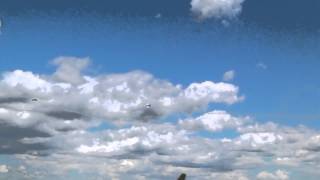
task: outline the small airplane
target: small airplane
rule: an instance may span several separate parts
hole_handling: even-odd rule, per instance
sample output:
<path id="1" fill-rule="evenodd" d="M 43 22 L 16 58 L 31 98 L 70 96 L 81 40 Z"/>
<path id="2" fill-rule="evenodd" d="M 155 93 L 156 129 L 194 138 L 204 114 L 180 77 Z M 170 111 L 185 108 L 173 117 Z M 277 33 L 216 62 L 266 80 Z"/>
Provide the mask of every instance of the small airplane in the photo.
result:
<path id="1" fill-rule="evenodd" d="M 32 98 L 31 101 L 33 102 L 37 102 L 39 100 L 36 98 Z"/>
<path id="2" fill-rule="evenodd" d="M 151 109 L 151 104 L 146 104 L 145 107 L 149 109 L 150 107 Z"/>

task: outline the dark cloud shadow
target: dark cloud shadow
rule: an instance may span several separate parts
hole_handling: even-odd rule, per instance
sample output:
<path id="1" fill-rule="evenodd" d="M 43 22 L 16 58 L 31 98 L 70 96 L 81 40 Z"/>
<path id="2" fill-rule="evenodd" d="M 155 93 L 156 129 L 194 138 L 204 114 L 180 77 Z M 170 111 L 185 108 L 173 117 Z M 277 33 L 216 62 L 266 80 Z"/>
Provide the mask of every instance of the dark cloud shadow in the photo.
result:
<path id="1" fill-rule="evenodd" d="M 48 116 L 53 117 L 58 119 L 67 120 L 81 119 L 83 116 L 82 114 L 75 112 L 65 111 L 61 110 L 63 111 L 54 111 L 46 112 L 45 114 Z"/>
<path id="2" fill-rule="evenodd" d="M 0 154 L 22 154 L 37 151 L 35 152 L 48 150 L 52 148 L 46 143 L 23 143 L 21 140 L 24 138 L 35 138 L 39 137 L 44 138 L 50 137 L 52 136 L 48 133 L 44 132 L 31 127 L 19 127 L 6 124 L 1 123 L 3 124 L 0 124 Z"/>
<path id="3" fill-rule="evenodd" d="M 17 103 L 26 103 L 30 100 L 28 98 L 24 97 L 0 97 L 0 104 L 4 104 Z"/>
<path id="4" fill-rule="evenodd" d="M 147 108 L 145 109 L 144 109 L 142 113 L 139 115 L 138 119 L 143 121 L 146 122 L 157 118 L 161 115 L 160 114 L 151 108 Z"/>

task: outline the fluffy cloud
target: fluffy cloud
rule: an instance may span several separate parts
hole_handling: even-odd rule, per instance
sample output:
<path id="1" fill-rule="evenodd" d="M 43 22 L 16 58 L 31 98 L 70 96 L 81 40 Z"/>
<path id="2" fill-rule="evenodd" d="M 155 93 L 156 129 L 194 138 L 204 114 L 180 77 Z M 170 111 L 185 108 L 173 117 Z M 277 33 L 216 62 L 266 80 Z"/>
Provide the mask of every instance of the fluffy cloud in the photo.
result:
<path id="1" fill-rule="evenodd" d="M 70 170 L 75 169 L 81 169 L 82 173 L 99 172 L 101 177 L 110 176 L 117 177 L 121 179 L 131 179 L 125 176 L 132 173 L 133 177 L 139 175 L 147 179 L 151 179 L 176 178 L 180 172 L 187 172 L 189 178 L 206 179 L 210 179 L 210 177 L 220 177 L 219 173 L 223 172 L 224 177 L 235 177 L 236 173 L 230 172 L 234 169 L 237 169 L 241 165 L 249 166 L 258 162 L 239 158 L 231 152 L 226 154 L 216 147 L 224 147 L 223 143 L 217 140 L 207 140 L 200 138 L 192 138 L 183 130 L 176 129 L 173 125 L 158 125 L 154 124 L 149 126 L 138 126 L 116 130 L 108 130 L 104 132 L 99 132 L 92 136 L 89 134 L 82 136 L 78 134 L 71 138 L 72 141 L 77 141 L 75 145 L 82 142 L 84 144 L 75 148 L 76 154 L 72 153 L 69 155 L 65 153 L 63 155 L 55 154 L 46 157 L 19 156 L 32 166 L 42 166 L 46 163 L 52 169 L 56 169 L 56 174 L 64 174 Z M 93 162 L 88 166 L 87 161 Z M 211 169 L 209 172 L 204 169 Z M 67 162 L 61 164 L 60 161 Z"/>
<path id="2" fill-rule="evenodd" d="M 286 171 L 271 173 L 263 172 L 269 166 L 283 168 L 287 167 L 296 168 L 300 171 L 316 170 L 319 166 L 319 152 L 316 147 L 319 137 L 318 132 L 302 127 L 284 127 L 273 123 L 259 124 L 249 121 L 234 129 L 240 134 L 233 138 L 206 138 L 191 132 L 199 129 L 186 129 L 173 123 L 163 123 L 157 124 L 149 122 L 125 128 L 104 130 L 95 132 L 80 131 L 57 135 L 50 139 L 50 144 L 55 145 L 57 150 L 46 156 L 38 156 L 37 154 L 19 155 L 18 158 L 24 161 L 25 166 L 40 169 L 44 166 L 51 169 L 50 174 L 43 174 L 43 177 L 51 177 L 64 175 L 71 171 L 78 171 L 82 176 L 95 174 L 96 179 L 102 177 L 125 179 L 137 179 L 141 178 L 152 179 L 175 178 L 182 172 L 187 172 L 189 178 L 206 179 L 232 179 L 236 178 L 245 179 L 253 179 L 246 172 L 257 168 L 263 170 L 257 178 L 273 178 L 286 177 Z M 296 166 L 292 166 L 294 161 Z"/>
<path id="3" fill-rule="evenodd" d="M 0 165 L 0 173 L 8 173 L 9 171 L 7 166 L 5 165 Z"/>
<path id="4" fill-rule="evenodd" d="M 226 177 L 234 177 L 228 172 L 234 172 L 238 170 L 249 169 L 258 167 L 262 168 L 269 163 L 274 163 L 275 167 L 282 164 L 275 162 L 286 155 L 288 159 L 293 159 L 301 165 L 304 164 L 308 167 L 310 162 L 318 163 L 317 153 L 311 150 L 307 150 L 307 147 L 313 147 L 309 144 L 314 141 L 316 137 L 313 131 L 309 129 L 280 127 L 274 124 L 275 128 L 271 129 L 269 124 L 253 125 L 241 124 L 239 130 L 240 136 L 230 139 L 213 138 L 207 139 L 193 134 L 172 124 L 149 124 L 149 126 L 138 126 L 124 129 L 114 130 L 109 130 L 103 133 L 99 132 L 94 138 L 79 146 L 75 146 L 75 149 L 78 153 L 96 157 L 99 156 L 111 158 L 148 160 L 149 163 L 159 166 L 172 166 L 176 168 L 208 168 L 217 173 L 217 171 L 220 178 L 221 173 L 227 173 Z M 213 174 L 206 174 L 206 178 L 217 176 Z M 308 158 L 308 164 L 304 163 Z M 306 143 L 304 139 L 309 139 Z M 292 140 L 295 136 L 295 141 Z"/>
<path id="5" fill-rule="evenodd" d="M 233 171 L 235 172 L 223 173 L 212 174 L 212 179 L 227 180 L 249 180 L 249 179 L 246 174 L 240 171 Z"/>
<path id="6" fill-rule="evenodd" d="M 211 103 L 235 104 L 243 99 L 239 94 L 239 88 L 233 84 L 225 83 L 217 83 L 209 81 L 192 83 L 185 87 L 179 84 L 174 85 L 170 82 L 156 78 L 148 72 L 136 71 L 120 74 L 105 74 L 94 76 L 84 75 L 85 69 L 90 63 L 89 58 L 59 57 L 53 60 L 53 64 L 57 66 L 57 70 L 52 74 L 37 74 L 30 71 L 16 70 L 4 73 L 0 82 L 0 126 L 1 142 L 0 153 L 6 154 L 31 153 L 35 152 L 45 154 L 52 148 L 49 140 L 61 134 L 72 132 L 84 131 L 90 127 L 94 127 L 105 121 L 114 124 L 146 122 L 151 121 L 177 113 L 183 113 L 190 114 L 205 107 Z"/>
<path id="7" fill-rule="evenodd" d="M 192 0 L 191 3 L 191 11 L 200 19 L 214 18 L 219 19 L 232 19 L 236 17 L 241 13 L 242 9 L 242 4 L 245 0 Z"/>
<path id="8" fill-rule="evenodd" d="M 173 152 L 181 150 L 182 152 L 185 148 L 180 148 L 174 149 L 172 146 L 176 145 L 179 142 L 183 142 L 188 140 L 188 138 L 185 131 L 177 131 L 173 129 L 175 127 L 162 125 L 155 128 L 151 127 L 141 126 L 135 127 L 135 126 L 128 129 L 122 129 L 114 131 L 108 131 L 99 135 L 102 139 L 101 138 L 95 139 L 92 145 L 83 145 L 79 146 L 76 150 L 80 153 L 91 154 L 89 153 L 101 154 L 105 156 L 109 156 L 122 155 L 127 153 L 131 154 L 139 153 L 140 150 L 144 152 L 156 152 L 169 151 Z M 104 139 L 109 139 L 106 143 Z M 170 150 L 166 148 L 173 148 Z M 166 130 L 161 130 L 163 128 Z"/>
<path id="9" fill-rule="evenodd" d="M 234 70 L 230 70 L 230 71 L 225 72 L 223 76 L 223 80 L 226 81 L 232 81 L 234 79 L 235 75 L 235 71 Z"/>
<path id="10" fill-rule="evenodd" d="M 59 81 L 67 83 L 75 84 L 75 85 L 79 84 L 83 84 L 85 81 L 82 75 L 81 76 L 81 71 L 86 68 L 89 64 L 90 61 L 89 58 L 84 58 L 66 57 L 59 57 L 53 60 L 53 64 L 57 65 L 58 67 L 57 71 L 53 74 L 53 78 L 57 81 Z"/>
<path id="11" fill-rule="evenodd" d="M 299 172 L 317 174 L 320 167 L 320 132 L 303 126 L 289 127 L 272 123 L 259 123 L 247 116 L 236 116 L 224 110 L 213 110 L 198 116 L 194 116 L 198 110 L 204 110 L 211 103 L 233 104 L 243 100 L 238 87 L 232 84 L 212 81 L 196 82 L 184 86 L 156 78 L 148 73 L 139 71 L 117 74 L 103 74 L 95 76 L 84 75 L 85 68 L 89 63 L 88 58 L 80 59 L 62 56 L 53 62 L 59 66 L 53 75 L 43 75 L 32 72 L 19 70 L 4 73 L 0 83 L 0 154 L 12 157 L 19 162 L 19 166 L 10 166 L 10 172 L 0 175 L 17 179 L 58 179 L 62 177 L 73 179 L 67 175 L 77 173 L 86 179 L 174 179 L 184 171 L 190 179 L 253 179 L 251 171 L 259 169 L 258 178 L 270 178 L 288 177 L 287 169 L 299 170 Z M 287 170 L 271 173 L 264 171 L 270 167 Z M 172 119 L 179 114 L 184 114 L 180 120 Z M 109 127 L 100 128 L 101 123 L 108 123 Z M 233 135 L 229 137 L 225 130 L 231 131 Z M 99 127 L 94 131 L 91 127 Z"/>
<path id="12" fill-rule="evenodd" d="M 45 127 L 48 128 L 53 128 L 52 132 L 60 129 L 73 128 L 72 125 L 76 120 L 91 121 L 98 119 L 103 119 L 116 122 L 123 121 L 147 121 L 152 120 L 175 113 L 190 113 L 203 108 L 212 103 L 221 103 L 232 104 L 240 101 L 244 98 L 238 95 L 239 88 L 234 85 L 226 83 L 215 83 L 210 81 L 206 81 L 201 83 L 193 83 L 185 88 L 178 84 L 176 85 L 164 80 L 154 78 L 151 74 L 141 71 L 137 71 L 121 74 L 113 74 L 97 76 L 95 77 L 82 75 L 80 71 L 88 65 L 88 59 L 79 59 L 68 57 L 60 57 L 53 61 L 58 65 L 57 71 L 52 75 L 40 75 L 27 71 L 17 70 L 5 73 L 2 80 L 0 81 L 0 85 L 3 90 L 0 94 L 1 115 L 6 117 L 4 120 L 11 123 L 10 117 L 17 116 L 21 118 L 13 118 L 15 124 L 21 123 L 20 119 L 24 119 L 25 125 L 34 123 L 41 124 L 41 119 L 46 119 L 46 125 L 50 124 L 55 119 L 66 122 L 52 125 L 60 127 Z M 145 104 L 150 104 L 150 107 L 146 107 Z"/>
<path id="13" fill-rule="evenodd" d="M 201 129 L 210 131 L 214 132 L 223 130 L 224 129 L 235 129 L 239 127 L 249 121 L 251 119 L 248 117 L 234 117 L 226 112 L 227 111 L 222 111 L 214 110 L 216 111 L 209 112 L 201 116 L 194 119 L 190 119 L 182 120 L 179 121 L 179 125 L 186 129 L 197 130 L 201 130 Z"/>
<path id="14" fill-rule="evenodd" d="M 261 172 L 257 175 L 257 179 L 260 180 L 288 180 L 289 178 L 288 172 L 280 170 L 278 170 L 274 173 L 267 172 L 265 171 Z"/>
<path id="15" fill-rule="evenodd" d="M 209 168 L 215 172 L 228 172 L 241 167 L 249 167 L 261 163 L 261 161 L 253 158 L 254 159 L 243 158 L 239 156 L 241 152 L 232 150 L 238 144 L 232 143 L 227 143 L 223 142 L 218 139 L 207 139 L 192 137 L 189 133 L 182 129 L 177 129 L 177 127 L 171 124 L 162 125 L 153 124 L 148 126 L 140 126 L 116 130 L 110 130 L 98 133 L 95 137 L 100 137 L 98 138 L 93 138 L 90 143 L 85 139 L 86 144 L 82 144 L 74 149 L 79 153 L 94 156 L 99 156 L 111 158 L 130 159 L 147 159 L 153 164 L 162 165 L 169 165 L 178 168 Z"/>

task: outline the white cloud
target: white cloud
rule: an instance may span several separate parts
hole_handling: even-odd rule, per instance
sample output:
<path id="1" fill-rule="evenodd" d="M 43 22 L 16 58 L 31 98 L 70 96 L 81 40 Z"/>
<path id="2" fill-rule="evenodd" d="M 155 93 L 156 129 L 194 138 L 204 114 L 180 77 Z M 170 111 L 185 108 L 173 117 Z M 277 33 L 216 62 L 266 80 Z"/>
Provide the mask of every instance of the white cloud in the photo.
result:
<path id="1" fill-rule="evenodd" d="M 143 126 L 134 127 L 136 126 L 126 129 L 122 129 L 115 131 L 109 131 L 104 134 L 105 138 L 110 139 L 109 141 L 105 142 L 100 138 L 94 140 L 93 145 L 81 145 L 75 149 L 80 153 L 87 153 L 102 154 L 105 156 L 112 156 L 127 153 L 133 152 L 137 150 L 150 151 L 156 151 L 160 148 L 170 147 L 179 141 L 187 138 L 184 131 L 173 131 L 173 126 L 161 126 L 154 128 Z M 170 128 L 166 130 L 159 130 L 160 127 L 166 128 L 164 127 Z"/>
<path id="2" fill-rule="evenodd" d="M 289 175 L 288 172 L 280 170 L 275 171 L 277 172 L 272 173 L 264 171 L 259 173 L 257 176 L 257 179 L 260 180 L 287 180 L 289 179 Z"/>
<path id="3" fill-rule="evenodd" d="M 245 173 L 240 171 L 233 171 L 235 172 L 221 173 L 217 173 L 212 175 L 212 179 L 225 180 L 249 180 L 249 179 Z"/>
<path id="4" fill-rule="evenodd" d="M 192 99 L 190 100 L 205 102 L 205 101 L 210 102 L 218 102 L 223 103 L 233 104 L 244 99 L 241 97 L 237 96 L 238 92 L 238 87 L 235 86 L 231 84 L 225 83 L 219 82 L 221 83 L 216 83 L 209 81 L 204 81 L 206 82 L 198 83 L 193 83 L 189 85 L 190 86 L 186 88 L 184 93 L 182 97 L 186 97 L 188 99 Z"/>
<path id="5" fill-rule="evenodd" d="M 206 138 L 186 131 L 175 124 L 165 123 L 154 124 L 149 122 L 140 125 L 117 129 L 112 129 L 96 132 L 75 132 L 54 137 L 51 142 L 58 149 L 62 149 L 63 154 L 53 154 L 45 157 L 37 156 L 24 160 L 32 167 L 43 167 L 45 163 L 48 168 L 53 169 L 51 173 L 63 174 L 76 169 L 84 173 L 90 174 L 99 172 L 99 177 L 108 177 L 111 175 L 120 179 L 126 179 L 129 174 L 133 176 L 138 175 L 150 179 L 177 178 L 177 172 L 187 172 L 189 178 L 204 179 L 232 179 L 236 178 L 249 179 L 253 179 L 256 177 L 250 177 L 246 172 L 256 169 L 265 169 L 269 166 L 277 167 L 289 164 L 288 161 L 295 162 L 299 165 L 291 168 L 296 168 L 301 172 L 316 171 L 320 164 L 319 151 L 315 145 L 318 140 L 318 134 L 311 130 L 300 127 L 291 128 L 272 124 L 244 124 L 237 128 L 240 135 L 236 137 L 228 139 L 214 138 Z M 259 178 L 280 178 L 284 179 L 289 174 L 284 171 L 277 171 L 273 173 L 264 172 L 260 173 Z M 287 161 L 286 163 L 278 163 L 282 160 Z M 91 162 L 89 167 L 87 161 Z"/>
<path id="6" fill-rule="evenodd" d="M 18 70 L 4 73 L 0 83 L 1 92 L 0 93 L 0 130 L 9 128 L 11 132 L 2 130 L 5 135 L 13 138 L 9 141 L 2 140 L 5 148 L 0 148 L 7 153 L 17 153 L 15 149 L 20 146 L 25 148 L 19 148 L 19 153 L 29 153 L 38 150 L 45 151 L 51 148 L 46 142 L 37 142 L 26 144 L 20 138 L 48 138 L 75 131 L 83 131 L 91 127 L 94 127 L 103 122 L 115 124 L 135 123 L 153 121 L 159 118 L 169 116 L 178 113 L 190 114 L 199 110 L 206 108 L 209 104 L 214 103 L 234 104 L 244 99 L 239 94 L 239 88 L 233 84 L 227 83 L 207 81 L 199 83 L 195 82 L 185 87 L 179 84 L 173 84 L 168 81 L 155 78 L 152 74 L 141 71 L 134 71 L 126 73 L 116 74 L 106 74 L 94 76 L 85 75 L 83 73 L 90 62 L 88 58 L 63 57 L 58 57 L 53 62 L 58 66 L 56 71 L 52 74 L 39 74 L 29 71 Z M 150 104 L 150 108 L 145 107 L 146 104 Z"/>
<path id="7" fill-rule="evenodd" d="M 89 64 L 90 61 L 89 58 L 85 58 L 67 57 L 59 57 L 53 60 L 53 64 L 57 65 L 58 66 L 57 70 L 53 75 L 53 77 L 55 80 L 67 83 L 76 84 L 81 84 L 85 82 L 83 76 L 81 75 L 81 71 L 86 68 Z"/>
<path id="8" fill-rule="evenodd" d="M 240 144 L 249 142 L 250 145 L 254 147 L 258 146 L 259 145 L 269 144 L 273 144 L 277 141 L 281 141 L 283 139 L 281 135 L 277 135 L 271 132 L 272 133 L 266 133 L 268 132 L 263 133 L 250 133 L 242 134 L 240 137 L 239 141 L 236 142 Z"/>
<path id="9" fill-rule="evenodd" d="M 179 125 L 183 127 L 184 128 L 191 130 L 201 130 L 201 129 L 210 131 L 214 132 L 223 130 L 224 129 L 235 129 L 241 126 L 250 120 L 250 118 L 248 117 L 234 117 L 226 112 L 227 111 L 222 111 L 214 110 L 216 111 L 209 112 L 205 114 L 194 119 L 190 119 L 182 120 L 179 121 Z"/>
<path id="10" fill-rule="evenodd" d="M 191 3 L 191 10 L 198 18 L 203 19 L 211 18 L 222 19 L 231 19 L 235 18 L 241 13 L 242 9 L 242 4 L 245 0 L 192 0 Z"/>
<path id="11" fill-rule="evenodd" d="M 5 165 L 0 165 L 0 173 L 8 173 L 9 171 L 8 167 Z"/>
<path id="12" fill-rule="evenodd" d="M 230 70 L 230 71 L 225 72 L 223 76 L 223 80 L 226 81 L 232 81 L 235 77 L 235 71 L 234 70 Z"/>
<path id="13" fill-rule="evenodd" d="M 4 77 L 3 82 L 12 87 L 21 86 L 27 88 L 25 89 L 34 90 L 38 90 L 42 92 L 47 92 L 51 91 L 51 84 L 44 80 L 39 77 L 39 75 L 36 75 L 29 71 L 15 70 L 15 71 L 4 74 Z"/>
<path id="14" fill-rule="evenodd" d="M 191 113 L 205 107 L 211 103 L 220 103 L 233 104 L 241 101 L 244 97 L 238 96 L 239 88 L 233 84 L 225 83 L 218 83 L 207 81 L 200 83 L 192 83 L 184 89 L 180 84 L 174 85 L 167 81 L 155 78 L 151 74 L 141 71 L 137 71 L 121 74 L 115 74 L 103 75 L 94 77 L 83 75 L 80 72 L 89 64 L 88 59 L 78 59 L 70 57 L 59 57 L 54 62 L 59 65 L 56 72 L 52 75 L 38 75 L 34 73 L 26 71 L 18 70 L 6 73 L 0 83 L 3 90 L 0 94 L 0 103 L 3 102 L 7 108 L 22 112 L 29 113 L 32 118 L 36 114 L 40 116 L 44 115 L 53 118 L 57 118 L 56 114 L 60 114 L 58 118 L 63 119 L 67 118 L 92 120 L 97 119 L 104 119 L 115 122 L 120 121 L 130 121 L 134 120 L 147 121 L 155 119 L 176 113 Z M 151 104 L 151 108 L 146 109 L 144 104 Z M 36 102 L 32 102 L 33 97 L 40 100 Z M 32 110 L 37 108 L 37 112 Z M 60 117 L 62 113 L 64 117 Z"/>
<path id="15" fill-rule="evenodd" d="M 125 148 L 128 147 L 132 146 L 139 142 L 139 139 L 136 137 L 132 137 L 134 138 L 130 138 L 123 140 L 110 142 L 105 145 L 101 145 L 99 142 L 95 142 L 92 146 L 82 145 L 78 148 L 77 149 L 78 152 L 83 153 L 97 152 L 100 153 L 108 153 L 116 151 L 120 151 Z"/>
<path id="16" fill-rule="evenodd" d="M 268 68 L 268 67 L 265 63 L 261 62 L 260 62 L 256 64 L 257 68 L 263 69 L 264 70 Z"/>
<path id="17" fill-rule="evenodd" d="M 320 165 L 320 132 L 302 126 L 294 127 L 288 127 L 270 122 L 261 124 L 246 116 L 235 116 L 223 110 L 216 110 L 192 117 L 197 110 L 203 110 L 211 103 L 233 104 L 243 100 L 238 87 L 230 83 L 206 81 L 202 82 L 194 82 L 185 86 L 156 78 L 152 74 L 140 71 L 116 74 L 104 74 L 93 76 L 83 74 L 85 66 L 90 62 L 82 59 L 67 58 L 66 63 L 60 58 L 56 73 L 48 75 L 19 70 L 5 73 L 0 81 L 0 138 L 0 154 L 14 155 L 20 160 L 22 168 L 10 166 L 8 174 L 23 171 L 21 179 L 25 176 L 31 179 L 58 179 L 72 171 L 80 173 L 81 177 L 89 177 L 95 179 L 174 179 L 182 172 L 187 172 L 189 179 L 253 179 L 251 170 L 266 169 L 271 166 L 280 169 L 284 166 L 290 166 L 290 169 L 305 173 L 316 173 Z M 283 171 L 271 172 L 260 172 L 259 178 L 267 177 L 284 179 L 290 174 Z M 102 123 L 110 123 L 117 126 L 106 130 L 87 130 L 98 126 Z M 178 112 L 190 117 L 177 122 L 173 119 Z M 221 137 L 225 130 L 232 131 L 232 136 Z M 77 63 L 82 62 L 76 67 L 69 67 L 73 60 Z M 209 137 L 203 134 L 202 129 L 213 135 Z M 69 73 L 73 74 L 71 80 L 64 76 Z M 166 116 L 170 116 L 170 123 L 166 121 Z M 15 173 L 13 177 L 20 177 Z"/>

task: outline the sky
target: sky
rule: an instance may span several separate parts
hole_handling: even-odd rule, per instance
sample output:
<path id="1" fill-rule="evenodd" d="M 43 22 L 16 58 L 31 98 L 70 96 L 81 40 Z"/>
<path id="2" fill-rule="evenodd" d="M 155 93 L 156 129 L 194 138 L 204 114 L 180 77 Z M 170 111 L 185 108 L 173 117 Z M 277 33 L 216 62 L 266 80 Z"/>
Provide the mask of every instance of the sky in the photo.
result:
<path id="1" fill-rule="evenodd" d="M 256 180 L 316 179 L 320 175 L 317 170 L 320 166 L 320 100 L 319 60 L 320 54 L 320 29 L 319 14 L 320 2 L 313 0 L 271 0 L 265 1 L 243 0 L 138 0 L 132 1 L 118 0 L 66 1 L 61 0 L 51 1 L 31 0 L 27 1 L 3 0 L 0 4 L 0 64 L 0 179 L 125 179 L 175 179 L 182 173 L 187 173 L 187 179 Z"/>

